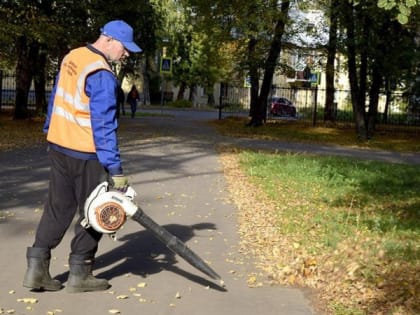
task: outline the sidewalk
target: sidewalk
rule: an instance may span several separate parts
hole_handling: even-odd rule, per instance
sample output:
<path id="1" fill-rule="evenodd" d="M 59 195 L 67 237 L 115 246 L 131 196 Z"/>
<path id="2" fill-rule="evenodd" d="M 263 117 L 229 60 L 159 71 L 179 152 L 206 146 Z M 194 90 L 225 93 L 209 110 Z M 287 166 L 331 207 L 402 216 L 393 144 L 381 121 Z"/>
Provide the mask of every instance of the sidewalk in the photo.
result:
<path id="1" fill-rule="evenodd" d="M 128 128 L 128 135 L 120 139 L 125 172 L 130 175 L 130 182 L 138 193 L 137 201 L 152 218 L 182 240 L 214 269 L 224 279 L 225 287 L 220 286 L 170 251 L 134 221 L 128 221 L 118 235 L 116 242 L 105 236 L 100 244 L 95 275 L 108 279 L 113 286 L 109 291 L 77 294 L 69 294 L 64 290 L 57 292 L 34 293 L 21 286 L 26 264 L 25 251 L 32 243 L 47 191 L 49 165 L 44 148 L 38 148 L 1 153 L 0 212 L 0 230 L 1 244 L 0 309 L 5 313 L 24 314 L 81 314 L 100 315 L 111 314 L 111 309 L 121 314 L 238 315 L 256 314 L 273 315 L 303 315 L 316 314 L 303 290 L 270 286 L 252 288 L 247 285 L 248 278 L 256 271 L 251 260 L 239 253 L 236 214 L 237 209 L 229 201 L 225 182 L 214 144 L 229 140 L 219 138 L 208 126 L 197 122 L 207 117 L 181 113 L 177 116 L 158 117 L 122 118 L 121 124 Z M 67 258 L 70 241 L 73 232 L 70 228 L 63 241 L 52 253 L 51 274 L 65 282 L 67 275 Z M 28 298 L 37 299 L 35 304 L 29 304 Z"/>
<path id="2" fill-rule="evenodd" d="M 413 165 L 420 164 L 420 153 L 402 153 L 389 151 L 370 149 L 364 149 L 345 147 L 334 145 L 325 145 L 302 143 L 296 143 L 284 141 L 276 141 L 225 137 L 211 133 L 212 137 L 212 141 L 216 142 L 220 144 L 233 145 L 241 147 L 282 152 L 289 152 L 308 153 L 322 155 L 334 155 L 338 156 L 380 161 L 391 163 L 404 164 L 411 164 Z M 181 121 L 199 121 L 203 120 L 218 119 L 218 112 L 204 111 L 182 111 L 166 109 L 162 110 L 148 109 L 142 111 L 152 113 L 161 113 L 170 115 L 175 118 L 181 119 Z M 198 132 L 206 138 L 210 135 L 207 128 L 200 126 Z M 225 112 L 223 116 L 227 115 Z"/>

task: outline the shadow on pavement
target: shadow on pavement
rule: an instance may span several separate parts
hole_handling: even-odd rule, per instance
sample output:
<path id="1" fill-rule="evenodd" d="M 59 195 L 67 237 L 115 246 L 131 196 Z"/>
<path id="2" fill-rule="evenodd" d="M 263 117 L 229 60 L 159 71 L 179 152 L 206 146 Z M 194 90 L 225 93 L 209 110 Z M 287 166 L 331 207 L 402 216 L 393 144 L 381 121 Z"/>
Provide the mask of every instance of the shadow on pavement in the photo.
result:
<path id="1" fill-rule="evenodd" d="M 128 274 L 133 274 L 145 278 L 150 275 L 166 270 L 177 274 L 201 285 L 207 287 L 220 291 L 228 291 L 223 287 L 218 285 L 200 276 L 179 268 L 176 265 L 178 261 L 177 256 L 153 235 L 153 233 L 143 229 L 143 230 L 118 237 L 118 231 L 117 233 L 116 248 L 96 257 L 95 269 L 109 268 L 95 275 L 99 278 L 103 278 L 108 280 Z M 212 223 L 200 223 L 192 225 L 171 224 L 162 226 L 169 232 L 185 243 L 195 236 L 194 230 L 215 230 L 216 226 Z M 65 282 L 68 277 L 68 271 L 55 277 L 55 279 Z M 201 273 L 198 269 L 196 273 Z"/>

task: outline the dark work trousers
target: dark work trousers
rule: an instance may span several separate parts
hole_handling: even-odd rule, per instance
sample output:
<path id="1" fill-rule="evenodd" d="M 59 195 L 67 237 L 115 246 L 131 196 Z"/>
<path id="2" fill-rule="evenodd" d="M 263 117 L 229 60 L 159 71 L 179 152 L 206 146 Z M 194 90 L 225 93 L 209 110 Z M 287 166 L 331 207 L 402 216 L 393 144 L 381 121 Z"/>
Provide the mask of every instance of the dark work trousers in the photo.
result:
<path id="1" fill-rule="evenodd" d="M 93 258 L 98 248 L 98 243 L 101 238 L 102 234 L 96 231 L 91 228 L 87 229 L 83 228 L 80 223 L 84 217 L 84 205 L 85 201 L 90 194 L 99 184 L 107 179 L 107 173 L 103 166 L 96 160 L 80 160 L 63 154 L 54 150 L 49 150 L 49 156 L 51 165 L 48 197 L 37 230 L 35 238 L 34 247 L 53 249 L 60 243 L 65 233 L 75 217 L 77 210 L 79 213 L 79 217 L 75 225 L 75 234 L 71 243 L 71 254 L 82 255 L 87 259 Z"/>
<path id="2" fill-rule="evenodd" d="M 131 118 L 134 118 L 137 110 L 137 100 L 133 99 L 131 99 L 127 102 L 129 102 L 131 111 Z"/>

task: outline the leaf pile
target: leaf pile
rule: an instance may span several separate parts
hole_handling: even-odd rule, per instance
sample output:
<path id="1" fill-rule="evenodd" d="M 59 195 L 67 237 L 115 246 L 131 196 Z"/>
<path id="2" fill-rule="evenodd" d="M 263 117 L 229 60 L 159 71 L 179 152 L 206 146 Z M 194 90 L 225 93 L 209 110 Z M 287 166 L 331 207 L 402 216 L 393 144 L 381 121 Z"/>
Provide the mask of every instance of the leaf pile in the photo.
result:
<path id="1" fill-rule="evenodd" d="M 37 118 L 25 120 L 14 120 L 9 116 L 1 113 L 0 118 L 0 151 L 9 151 L 18 148 L 23 148 L 45 143 L 45 136 L 42 131 L 43 125 L 43 119 Z"/>

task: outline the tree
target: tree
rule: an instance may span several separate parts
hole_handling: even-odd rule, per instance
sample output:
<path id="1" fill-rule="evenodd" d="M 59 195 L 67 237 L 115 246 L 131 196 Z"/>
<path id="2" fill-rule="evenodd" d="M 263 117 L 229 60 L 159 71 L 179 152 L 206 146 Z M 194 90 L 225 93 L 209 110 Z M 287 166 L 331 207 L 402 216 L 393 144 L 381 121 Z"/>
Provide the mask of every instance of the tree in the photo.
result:
<path id="1" fill-rule="evenodd" d="M 179 88 L 177 98 L 178 100 L 184 98 L 186 89 L 190 88 L 190 93 L 189 100 L 194 101 L 194 93 L 197 86 L 201 86 L 205 88 L 210 103 L 214 102 L 213 97 L 213 88 L 216 83 L 224 79 L 229 68 L 229 56 L 226 52 L 227 43 L 226 36 L 217 3 L 209 7 L 208 2 L 193 0 L 176 1 L 173 6 L 167 6 L 166 13 L 167 18 L 164 37 L 169 41 L 168 52 L 174 60 L 174 69 L 170 78 Z"/>
<path id="2" fill-rule="evenodd" d="M 66 36 L 62 36 L 67 32 L 71 32 L 71 25 L 80 25 L 77 20 L 83 17 L 76 13 L 78 6 L 71 6 L 74 16 L 70 21 L 68 11 L 64 10 L 62 6 L 70 3 L 55 3 L 48 1 L 27 1 L 23 2 L 15 1 L 4 1 L 0 11 L 3 30 L 13 36 L 13 40 L 10 38 L 5 38 L 8 44 L 7 51 L 3 50 L 3 54 L 6 54 L 11 64 L 15 64 L 16 80 L 16 99 L 14 115 L 14 119 L 24 119 L 28 117 L 27 103 L 29 90 L 33 79 L 34 79 L 36 95 L 36 105 L 38 110 L 45 109 L 46 104 L 45 97 L 45 82 L 46 68 L 48 59 L 47 54 L 52 55 L 54 52 L 61 51 L 66 48 Z M 71 34 L 86 34 L 86 32 L 75 32 Z M 68 13 L 59 15 L 60 10 Z M 65 40 L 57 41 L 58 38 Z"/>
<path id="3" fill-rule="evenodd" d="M 276 0 L 275 2 L 271 2 L 271 9 L 275 12 L 273 20 L 274 26 L 272 37 L 267 56 L 264 62 L 264 73 L 261 87 L 259 95 L 257 93 L 257 89 L 259 85 L 257 72 L 257 68 L 251 71 L 251 85 L 254 93 L 251 93 L 251 104 L 250 113 L 251 119 L 248 125 L 251 126 L 261 126 L 266 119 L 267 103 L 268 96 L 271 88 L 271 84 L 281 50 L 282 44 L 282 37 L 284 33 L 289 9 L 290 5 L 290 1 L 282 1 L 279 11 Z M 250 48 L 250 52 L 253 52 L 253 45 L 258 41 L 254 38 L 250 38 L 250 43 L 252 42 Z M 253 67 L 254 63 L 249 66 Z"/>
<path id="4" fill-rule="evenodd" d="M 335 74 L 335 63 L 337 51 L 337 40 L 338 22 L 338 18 L 339 0 L 330 0 L 328 11 L 329 11 L 330 24 L 329 33 L 329 39 L 327 47 L 326 77 L 326 97 L 325 104 L 324 121 L 335 121 L 335 110 L 336 110 L 334 102 L 335 86 L 334 82 Z"/>
<path id="5" fill-rule="evenodd" d="M 236 47 L 234 52 L 236 68 L 236 77 L 241 83 L 246 76 L 250 77 L 251 89 L 250 114 L 251 118 L 249 125 L 254 126 L 262 125 L 266 117 L 266 108 L 267 100 L 271 87 L 272 78 L 277 67 L 282 44 L 282 37 L 285 31 L 285 27 L 288 22 L 288 12 L 290 1 L 279 2 L 275 0 L 267 1 L 256 0 L 243 2 L 239 0 L 221 1 L 214 1 L 210 9 L 207 2 L 196 0 L 192 2 L 199 8 L 199 12 L 205 12 L 205 21 L 211 31 L 215 26 L 219 31 L 219 39 L 231 47 Z"/>
<path id="6" fill-rule="evenodd" d="M 71 49 L 85 44 L 97 36 L 102 25 L 112 19 L 123 19 L 133 26 L 137 36 L 136 40 L 145 52 L 154 54 L 155 49 L 154 30 L 159 20 L 154 13 L 154 8 L 150 2 L 145 0 L 129 1 L 115 1 L 93 0 L 88 2 L 71 0 L 57 1 L 39 1 L 33 0 L 27 1 L 5 0 L 0 8 L 0 25 L 2 29 L 0 53 L 2 58 L 7 58 L 9 64 L 15 65 L 16 77 L 16 99 L 14 119 L 23 119 L 28 117 L 27 103 L 28 93 L 33 79 L 35 88 L 37 111 L 45 110 L 46 105 L 45 94 L 45 82 L 56 75 L 60 63 L 64 55 Z M 141 57 L 135 56 L 121 69 L 126 69 L 130 66 L 137 65 Z"/>
<path id="7" fill-rule="evenodd" d="M 411 72 L 412 66 L 416 61 L 415 46 L 415 35 L 417 31 L 416 26 L 410 31 L 410 25 L 403 26 L 392 18 L 394 13 L 390 11 L 377 10 L 376 1 L 367 1 L 359 3 L 343 0 L 341 2 L 340 19 L 344 28 L 343 42 L 345 46 L 343 51 L 347 57 L 349 78 L 354 118 L 357 136 L 361 140 L 367 140 L 373 136 L 377 119 L 379 93 L 384 87 L 385 81 L 395 75 L 401 76 L 403 72 Z M 381 35 L 384 31 L 389 35 L 385 38 Z"/>

